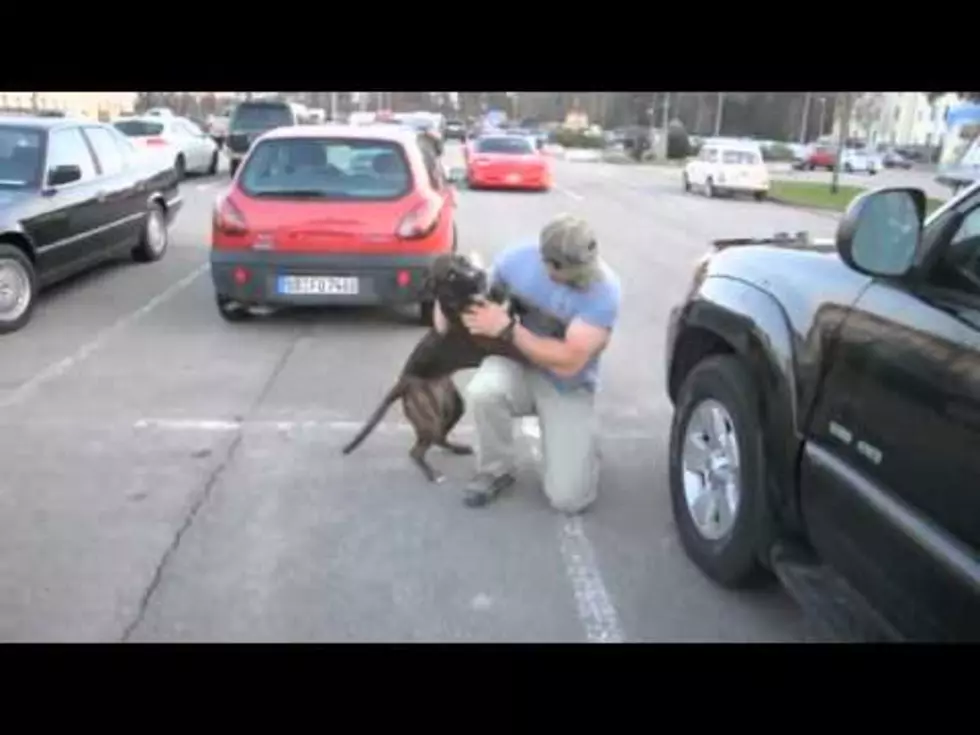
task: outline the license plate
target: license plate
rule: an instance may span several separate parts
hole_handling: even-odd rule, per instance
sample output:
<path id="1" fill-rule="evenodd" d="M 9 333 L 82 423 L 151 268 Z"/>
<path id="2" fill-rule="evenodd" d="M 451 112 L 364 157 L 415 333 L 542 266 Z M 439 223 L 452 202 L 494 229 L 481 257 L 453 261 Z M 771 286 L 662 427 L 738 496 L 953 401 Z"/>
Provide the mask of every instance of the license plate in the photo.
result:
<path id="1" fill-rule="evenodd" d="M 518 183 L 522 180 L 520 174 L 509 174 L 506 178 L 507 183 Z"/>
<path id="2" fill-rule="evenodd" d="M 355 277 L 301 276 L 280 276 L 278 282 L 279 293 L 290 295 L 342 295 L 347 296 L 359 294 L 359 280 Z"/>

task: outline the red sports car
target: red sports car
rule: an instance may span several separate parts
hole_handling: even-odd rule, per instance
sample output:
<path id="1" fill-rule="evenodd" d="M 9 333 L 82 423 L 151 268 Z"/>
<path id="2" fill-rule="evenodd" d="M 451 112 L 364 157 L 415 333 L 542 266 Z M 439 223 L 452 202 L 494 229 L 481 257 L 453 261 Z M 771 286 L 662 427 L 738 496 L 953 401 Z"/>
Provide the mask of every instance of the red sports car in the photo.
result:
<path id="1" fill-rule="evenodd" d="M 476 139 L 466 159 L 467 183 L 470 189 L 485 187 L 547 191 L 552 186 L 552 180 L 549 161 L 536 147 L 532 140 L 523 136 L 491 135 Z"/>

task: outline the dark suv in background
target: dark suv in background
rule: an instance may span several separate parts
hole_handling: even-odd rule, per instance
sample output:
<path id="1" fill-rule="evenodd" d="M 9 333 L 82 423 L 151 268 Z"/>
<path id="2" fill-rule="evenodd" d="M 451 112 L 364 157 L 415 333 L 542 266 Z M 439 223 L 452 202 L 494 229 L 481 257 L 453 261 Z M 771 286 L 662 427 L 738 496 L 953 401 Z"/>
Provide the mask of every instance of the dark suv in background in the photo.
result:
<path id="1" fill-rule="evenodd" d="M 227 142 L 227 154 L 229 158 L 230 173 L 232 177 L 254 141 L 264 133 L 271 129 L 299 124 L 293 107 L 287 102 L 271 100 L 244 101 L 237 105 L 230 120 Z"/>
<path id="2" fill-rule="evenodd" d="M 980 641 L 980 187 L 976 184 L 926 218 L 926 195 L 918 189 L 884 188 L 857 196 L 839 224 L 835 240 L 820 242 L 801 236 L 720 241 L 697 268 L 686 299 L 672 314 L 668 341 L 667 388 L 675 409 L 669 449 L 670 492 L 677 529 L 685 551 L 706 575 L 725 587 L 740 587 L 775 574 L 798 601 L 838 637 L 861 640 Z"/>

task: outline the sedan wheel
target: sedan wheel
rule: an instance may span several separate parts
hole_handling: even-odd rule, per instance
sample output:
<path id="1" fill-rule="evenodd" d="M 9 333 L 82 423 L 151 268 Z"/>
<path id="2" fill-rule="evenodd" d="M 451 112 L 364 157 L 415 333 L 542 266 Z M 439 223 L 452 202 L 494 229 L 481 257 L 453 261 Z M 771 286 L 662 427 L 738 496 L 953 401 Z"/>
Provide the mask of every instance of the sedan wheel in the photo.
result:
<path id="1" fill-rule="evenodd" d="M 36 281 L 32 265 L 26 256 L 18 249 L 10 245 L 0 244 L 0 333 L 7 333 L 17 331 L 29 321 L 35 301 Z"/>

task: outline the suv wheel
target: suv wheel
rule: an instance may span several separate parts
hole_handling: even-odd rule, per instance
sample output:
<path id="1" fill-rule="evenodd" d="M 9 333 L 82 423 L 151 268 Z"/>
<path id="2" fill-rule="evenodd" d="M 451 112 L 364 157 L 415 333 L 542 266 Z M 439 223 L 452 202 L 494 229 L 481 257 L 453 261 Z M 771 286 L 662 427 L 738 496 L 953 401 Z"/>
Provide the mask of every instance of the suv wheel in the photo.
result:
<path id="1" fill-rule="evenodd" d="M 709 357 L 691 371 L 680 390 L 670 435 L 669 460 L 669 480 L 672 511 L 684 551 L 704 573 L 722 586 L 734 588 L 754 585 L 768 577 L 760 559 L 768 549 L 773 529 L 765 496 L 767 475 L 756 387 L 744 364 L 733 355 Z"/>

